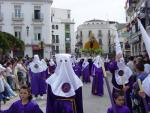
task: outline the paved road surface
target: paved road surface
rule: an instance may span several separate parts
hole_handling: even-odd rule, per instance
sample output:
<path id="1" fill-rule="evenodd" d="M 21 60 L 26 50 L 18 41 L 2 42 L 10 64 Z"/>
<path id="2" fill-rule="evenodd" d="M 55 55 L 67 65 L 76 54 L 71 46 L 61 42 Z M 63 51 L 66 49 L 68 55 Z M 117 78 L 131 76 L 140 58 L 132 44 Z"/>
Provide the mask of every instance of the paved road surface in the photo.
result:
<path id="1" fill-rule="evenodd" d="M 110 102 L 106 87 L 105 82 L 104 83 L 104 87 L 105 93 L 103 97 L 93 96 L 91 93 L 91 83 L 89 84 L 84 84 L 83 89 L 83 99 L 84 109 L 84 113 L 106 113 L 108 106 L 110 106 Z M 46 101 L 46 95 L 45 95 L 43 100 L 37 100 L 38 103 L 40 107 L 44 112 L 45 113 Z M 2 109 L 6 109 L 9 108 L 9 107 L 14 101 L 18 99 L 18 97 L 16 98 L 10 100 L 12 101 L 8 101 L 5 105 L 2 103 Z M 110 80 L 110 77 L 109 78 Z M 111 86 L 111 83 L 110 84 Z"/>

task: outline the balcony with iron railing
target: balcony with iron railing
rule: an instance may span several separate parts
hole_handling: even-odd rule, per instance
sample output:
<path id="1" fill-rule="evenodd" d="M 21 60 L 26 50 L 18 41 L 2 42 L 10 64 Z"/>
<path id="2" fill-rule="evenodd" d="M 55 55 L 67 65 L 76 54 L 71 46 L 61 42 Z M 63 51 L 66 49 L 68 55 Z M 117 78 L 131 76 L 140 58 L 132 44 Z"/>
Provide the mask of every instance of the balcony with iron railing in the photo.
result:
<path id="1" fill-rule="evenodd" d="M 128 2 L 126 4 L 126 8 L 127 12 L 131 12 L 134 11 L 138 4 L 141 0 L 128 0 Z"/>
<path id="2" fill-rule="evenodd" d="M 35 34 L 35 37 L 31 39 L 31 43 L 36 45 L 42 42 L 43 43 L 45 43 L 44 39 L 41 37 L 37 37 Z"/>
<path id="3" fill-rule="evenodd" d="M 139 30 L 138 32 L 130 33 L 129 39 L 129 43 L 134 43 L 140 41 L 140 37 L 141 33 Z"/>
<path id="4" fill-rule="evenodd" d="M 32 16 L 32 21 L 35 22 L 43 22 L 44 18 L 44 15 L 41 13 L 35 14 L 35 12 Z"/>
<path id="5" fill-rule="evenodd" d="M 140 35 L 142 33 L 139 31 L 137 32 L 131 33 L 130 36 L 132 39 Z"/>
<path id="6" fill-rule="evenodd" d="M 23 13 L 19 13 L 17 14 L 13 13 L 12 16 L 12 20 L 15 21 L 23 21 L 24 19 Z"/>

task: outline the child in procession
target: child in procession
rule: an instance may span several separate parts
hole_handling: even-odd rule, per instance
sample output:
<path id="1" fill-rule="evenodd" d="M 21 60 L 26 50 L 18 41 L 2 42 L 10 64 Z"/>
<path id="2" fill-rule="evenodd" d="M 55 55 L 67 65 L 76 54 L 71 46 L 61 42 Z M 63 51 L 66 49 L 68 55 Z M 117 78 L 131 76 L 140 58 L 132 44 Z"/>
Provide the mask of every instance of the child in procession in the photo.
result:
<path id="1" fill-rule="evenodd" d="M 114 97 L 115 105 L 116 113 L 131 113 L 129 109 L 125 104 L 125 102 L 124 93 L 122 91 L 114 93 Z M 113 109 L 111 106 L 109 109 L 108 107 L 107 113 L 113 113 Z"/>
<path id="2" fill-rule="evenodd" d="M 22 86 L 19 93 L 20 98 L 21 99 L 13 103 L 9 109 L 7 110 L 0 110 L 0 113 L 43 113 L 42 110 L 41 110 L 36 102 L 32 101 L 31 89 L 30 88 L 26 86 Z"/>

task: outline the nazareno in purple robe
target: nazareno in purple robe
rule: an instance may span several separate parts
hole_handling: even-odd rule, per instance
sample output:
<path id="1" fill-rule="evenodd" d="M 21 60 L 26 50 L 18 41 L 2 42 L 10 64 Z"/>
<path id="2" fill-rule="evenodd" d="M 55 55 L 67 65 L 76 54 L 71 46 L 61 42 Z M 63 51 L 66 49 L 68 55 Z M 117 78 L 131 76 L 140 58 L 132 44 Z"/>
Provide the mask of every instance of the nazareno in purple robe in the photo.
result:
<path id="1" fill-rule="evenodd" d="M 83 109 L 82 94 L 82 88 L 80 88 L 77 90 L 76 90 L 75 94 L 76 92 L 75 96 L 69 97 L 67 98 L 63 97 L 55 96 L 52 92 L 50 85 L 48 85 L 47 100 L 46 113 L 83 113 Z"/>
<path id="2" fill-rule="evenodd" d="M 93 64 L 92 68 L 92 72 L 91 72 L 93 76 L 92 89 L 92 94 L 96 95 L 101 96 L 104 94 L 103 87 L 103 72 L 101 67 L 99 68 L 98 68 Z"/>
<path id="3" fill-rule="evenodd" d="M 46 94 L 46 81 L 45 83 L 46 78 L 44 74 L 44 72 L 34 73 L 30 70 L 29 71 L 31 78 L 31 86 L 32 94 L 35 95 L 40 95 L 43 96 L 41 95 Z"/>
<path id="4" fill-rule="evenodd" d="M 109 62 L 104 62 L 105 70 L 108 71 L 109 69 L 108 70 Z"/>
<path id="5" fill-rule="evenodd" d="M 42 91 L 44 95 L 46 92 L 45 92 L 47 88 L 47 85 L 46 80 L 48 76 L 48 67 L 46 70 L 42 72 L 41 77 L 41 82 L 40 83 L 42 84 L 41 87 L 42 88 L 44 89 Z"/>
<path id="6" fill-rule="evenodd" d="M 83 83 L 90 83 L 91 82 L 90 77 L 89 69 L 89 65 L 87 65 L 82 71 L 82 77 L 83 75 L 82 79 Z"/>
<path id="7" fill-rule="evenodd" d="M 115 106 L 116 108 L 116 112 L 119 113 L 131 113 L 128 107 L 126 106 Z M 107 113 L 113 113 L 113 111 L 112 107 L 110 108 L 108 108 Z"/>
<path id="8" fill-rule="evenodd" d="M 77 62 L 73 67 L 73 69 L 76 75 L 79 77 L 81 76 L 81 68 Z"/>
<path id="9" fill-rule="evenodd" d="M 33 101 L 32 100 L 27 103 L 28 104 L 23 105 L 21 102 L 21 100 L 17 100 L 19 101 L 14 102 L 8 110 L 1 110 L 0 113 L 43 113 L 43 112 L 39 107 L 37 103 Z"/>
<path id="10" fill-rule="evenodd" d="M 50 75 L 54 73 L 56 66 L 57 65 L 50 66 L 52 65 L 49 65 L 49 69 Z"/>
<path id="11" fill-rule="evenodd" d="M 150 113 L 150 97 L 148 97 L 148 109 Z"/>
<path id="12" fill-rule="evenodd" d="M 123 89 L 123 85 L 118 85 L 115 78 L 115 71 L 118 69 L 117 62 L 113 60 L 114 61 L 111 61 L 108 65 L 108 69 L 112 74 L 112 80 L 111 81 L 113 86 L 113 90 L 112 94 L 114 94 L 114 93 L 119 91 Z M 126 98 L 125 96 L 126 100 L 126 102 L 127 106 L 131 109 L 129 110 L 132 110 L 132 103 L 130 95 L 131 91 L 131 83 L 132 84 L 130 79 L 129 78 L 129 83 L 125 84 L 126 85 L 130 86 L 130 87 L 126 92 Z"/>

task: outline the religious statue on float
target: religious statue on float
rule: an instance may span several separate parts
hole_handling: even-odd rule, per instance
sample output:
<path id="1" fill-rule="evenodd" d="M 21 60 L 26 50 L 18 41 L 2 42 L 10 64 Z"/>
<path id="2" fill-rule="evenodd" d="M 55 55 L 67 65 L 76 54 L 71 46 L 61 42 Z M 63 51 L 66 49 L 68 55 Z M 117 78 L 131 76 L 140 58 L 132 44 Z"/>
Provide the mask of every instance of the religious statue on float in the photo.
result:
<path id="1" fill-rule="evenodd" d="M 89 38 L 88 41 L 84 44 L 84 48 L 80 51 L 84 54 L 89 54 L 91 56 L 95 56 L 97 54 L 101 54 L 102 52 L 102 51 L 101 47 L 99 43 L 96 39 L 93 33 L 92 34 L 92 30 L 89 34 Z"/>
<path id="2" fill-rule="evenodd" d="M 88 49 L 90 48 L 93 49 L 91 48 L 96 49 L 100 48 L 100 46 L 93 33 L 91 31 L 89 34 L 89 40 L 85 43 L 84 48 Z"/>

